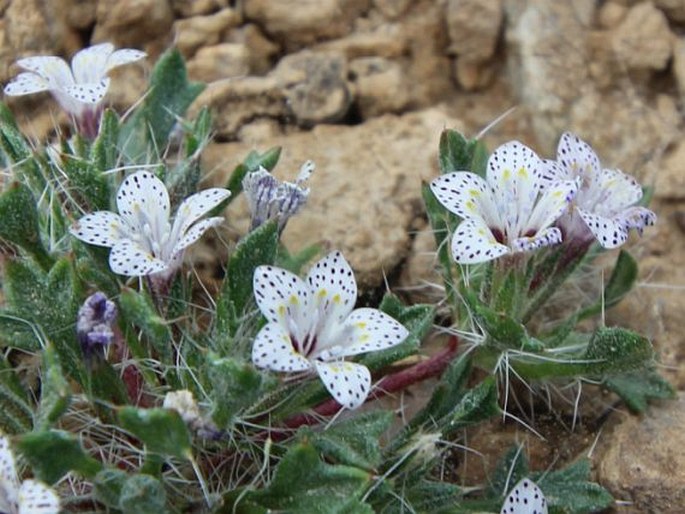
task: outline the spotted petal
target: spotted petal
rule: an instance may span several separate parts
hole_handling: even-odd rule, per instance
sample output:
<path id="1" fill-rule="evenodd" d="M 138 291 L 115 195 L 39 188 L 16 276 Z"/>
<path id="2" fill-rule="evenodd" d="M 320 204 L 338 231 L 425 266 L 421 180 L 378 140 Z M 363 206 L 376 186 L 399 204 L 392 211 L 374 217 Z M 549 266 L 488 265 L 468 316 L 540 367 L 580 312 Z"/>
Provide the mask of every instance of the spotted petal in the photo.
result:
<path id="1" fill-rule="evenodd" d="M 213 209 L 232 194 L 229 190 L 220 188 L 212 188 L 204 190 L 192 195 L 183 201 L 177 210 L 172 231 L 173 237 L 182 237 L 191 225 L 201 217 Z"/>
<path id="2" fill-rule="evenodd" d="M 630 230 L 631 228 L 635 228 L 641 236 L 644 227 L 654 225 L 657 218 L 655 213 L 650 210 L 640 206 L 636 206 L 625 210 L 618 217 L 620 221 L 622 221 L 626 230 Z"/>
<path id="3" fill-rule="evenodd" d="M 61 89 L 74 84 L 74 78 L 68 65 L 63 59 L 53 56 L 37 56 L 21 59 L 17 63 L 20 67 L 28 71 L 34 72 L 48 81 L 51 88 Z"/>
<path id="4" fill-rule="evenodd" d="M 87 104 L 99 104 L 104 98 L 109 87 L 110 79 L 106 77 L 98 82 L 88 83 L 81 83 L 68 86 L 64 88 L 64 92 L 69 96 L 75 100 Z"/>
<path id="5" fill-rule="evenodd" d="M 431 181 L 430 188 L 440 203 L 451 212 L 463 218 L 481 217 L 488 223 L 500 226 L 499 215 L 495 205 L 492 191 L 485 180 L 472 172 L 455 172 L 442 175 Z"/>
<path id="6" fill-rule="evenodd" d="M 628 237 L 628 233 L 623 223 L 617 220 L 601 216 L 590 212 L 583 209 L 577 208 L 577 211 L 589 229 L 601 245 L 602 247 L 610 249 L 620 246 L 626 242 Z"/>
<path id="7" fill-rule="evenodd" d="M 4 91 L 5 94 L 11 96 L 17 96 L 31 94 L 49 90 L 50 89 L 50 85 L 48 81 L 42 77 L 32 72 L 21 73 L 5 86 Z"/>
<path id="8" fill-rule="evenodd" d="M 572 180 L 554 182 L 545 189 L 533 210 L 527 223 L 521 232 L 524 234 L 531 232 L 536 232 L 553 224 L 569 207 L 577 192 L 578 183 Z"/>
<path id="9" fill-rule="evenodd" d="M 224 221 L 224 217 L 213 217 L 201 221 L 192 226 L 179 241 L 175 244 L 171 253 L 172 257 L 178 254 L 194 243 L 210 228 L 219 225 Z"/>
<path id="10" fill-rule="evenodd" d="M 350 409 L 354 409 L 363 404 L 369 394 L 371 382 L 371 377 L 368 368 L 360 364 L 345 361 L 329 362 L 313 361 L 316 369 L 327 390 L 338 403 Z"/>
<path id="11" fill-rule="evenodd" d="M 556 227 L 549 227 L 538 231 L 533 235 L 516 238 L 512 243 L 512 249 L 517 252 L 524 252 L 533 251 L 543 247 L 555 245 L 561 243 L 562 239 L 561 231 Z"/>
<path id="12" fill-rule="evenodd" d="M 59 498 L 54 490 L 46 485 L 35 480 L 28 479 L 23 482 L 19 490 L 18 499 L 18 510 L 17 514 L 57 514 L 60 509 L 60 503 Z"/>
<path id="13" fill-rule="evenodd" d="M 632 177 L 618 170 L 610 169 L 604 169 L 597 175 L 595 183 L 590 184 L 591 192 L 598 192 L 591 196 L 596 202 L 592 209 L 595 214 L 606 216 L 612 216 L 619 213 L 628 207 L 633 205 L 641 199 L 643 194 L 640 184 Z M 583 208 L 588 208 L 591 206 L 581 203 L 579 206 Z"/>
<path id="14" fill-rule="evenodd" d="M 509 493 L 499 514 L 548 514 L 548 509 L 547 502 L 541 490 L 535 483 L 528 479 L 523 478 Z"/>
<path id="15" fill-rule="evenodd" d="M 108 61 L 115 47 L 110 43 L 101 43 L 103 44 L 94 45 L 84 49 L 75 54 L 71 63 L 74 76 L 77 83 L 88 83 L 99 82 L 106 74 Z"/>
<path id="16" fill-rule="evenodd" d="M 471 264 L 484 262 L 492 260 L 505 254 L 510 253 L 510 249 L 505 245 L 498 242 L 497 241 L 488 227 L 480 218 L 465 219 L 458 227 L 453 236 L 452 243 L 452 252 L 456 262 L 463 264 Z"/>
<path id="17" fill-rule="evenodd" d="M 557 160 L 566 171 L 565 179 L 573 179 L 579 176 L 583 178 L 597 175 L 601 169 L 599 158 L 589 144 L 582 140 L 572 133 L 566 132 L 561 137 L 558 145 L 557 154 Z"/>
<path id="18" fill-rule="evenodd" d="M 367 352 L 383 350 L 394 346 L 404 341 L 408 335 L 407 329 L 400 323 L 388 315 L 376 309 L 370 308 L 360 308 L 353 311 L 345 320 L 345 324 L 351 331 L 348 341 L 342 350 L 341 356 L 349 356 Z"/>
<path id="19" fill-rule="evenodd" d="M 146 171 L 140 171 L 130 175 L 124 180 L 117 193 L 116 201 L 119 213 L 131 227 L 141 234 L 145 231 L 144 227 L 147 223 L 152 228 L 154 240 L 161 241 L 161 232 L 167 229 L 170 208 L 168 192 L 161 180 L 151 173 Z"/>
<path id="20" fill-rule="evenodd" d="M 0 511 L 5 512 L 11 512 L 10 504 L 16 501 L 17 492 L 19 488 L 19 482 L 16 471 L 14 456 L 9 445 L 9 439 L 4 435 L 0 437 L 0 493 L 4 492 L 5 494 L 0 494 Z"/>
<path id="21" fill-rule="evenodd" d="M 309 270 L 306 279 L 312 294 L 312 309 L 318 310 L 322 319 L 327 325 L 341 322 L 353 309 L 357 298 L 357 285 L 351 268 L 343 256 L 339 251 L 333 251 L 319 261 Z"/>
<path id="22" fill-rule="evenodd" d="M 297 276 L 286 270 L 271 266 L 259 266 L 255 271 L 253 279 L 253 289 L 258 307 L 269 322 L 279 324 L 292 335 L 303 341 L 306 331 L 309 327 L 309 321 L 311 316 L 310 307 L 310 290 L 306 283 Z"/>
<path id="23" fill-rule="evenodd" d="M 252 361 L 257 367 L 270 369 L 275 371 L 296 372 L 311 369 L 312 366 L 308 360 L 296 351 L 293 345 L 289 334 L 280 323 L 269 323 L 260 330 L 255 339 L 252 349 Z"/>
<path id="24" fill-rule="evenodd" d="M 146 57 L 146 53 L 142 51 L 134 49 L 121 49 L 113 52 L 107 60 L 105 72 L 107 72 L 119 66 L 137 61 Z"/>
<path id="25" fill-rule="evenodd" d="M 109 261 L 110 267 L 115 273 L 128 276 L 144 276 L 163 271 L 167 268 L 167 263 L 155 257 L 148 252 L 139 244 L 133 241 L 127 239 L 120 241 L 113 247 L 109 257 Z"/>
<path id="26" fill-rule="evenodd" d="M 543 163 L 533 150 L 517 141 L 511 141 L 500 146 L 494 151 L 488 160 L 487 169 L 487 180 L 494 191 L 494 200 L 504 217 L 504 222 L 516 232 L 522 220 L 527 220 L 534 206 L 542 181 Z"/>
<path id="27" fill-rule="evenodd" d="M 131 238 L 121 217 L 114 213 L 107 211 L 99 211 L 84 216 L 75 223 L 70 229 L 70 233 L 82 241 L 94 245 L 106 247 L 112 247 L 123 238 Z"/>

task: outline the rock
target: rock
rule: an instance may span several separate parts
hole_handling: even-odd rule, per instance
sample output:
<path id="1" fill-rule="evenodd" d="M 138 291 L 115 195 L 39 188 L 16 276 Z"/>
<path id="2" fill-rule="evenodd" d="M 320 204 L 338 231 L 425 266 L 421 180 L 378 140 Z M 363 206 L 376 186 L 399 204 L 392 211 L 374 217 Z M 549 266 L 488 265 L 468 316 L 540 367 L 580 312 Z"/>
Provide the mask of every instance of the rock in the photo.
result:
<path id="1" fill-rule="evenodd" d="M 601 484 L 610 490 L 618 500 L 631 501 L 631 512 L 639 512 L 680 513 L 685 503 L 685 443 L 682 427 L 685 423 L 685 394 L 681 393 L 677 400 L 666 402 L 651 408 L 649 414 L 643 417 L 629 416 L 619 413 L 614 416 L 622 418 L 611 431 L 603 431 L 602 442 L 597 451 L 599 464 L 597 468 L 598 479 Z"/>
<path id="2" fill-rule="evenodd" d="M 489 60 L 494 54 L 500 31 L 503 18 L 502 0 L 449 0 L 446 6 L 446 17 L 450 43 L 449 50 L 462 60 L 473 63 L 480 63 Z"/>
<path id="3" fill-rule="evenodd" d="M 618 24 L 622 22 L 628 10 L 627 6 L 614 1 L 606 1 L 600 8 L 598 14 L 598 21 L 600 26 L 607 29 L 615 28 Z"/>
<path id="4" fill-rule="evenodd" d="M 205 15 L 227 7 L 229 3 L 228 0 L 171 0 L 171 6 L 176 16 L 183 18 L 200 15 Z"/>
<path id="5" fill-rule="evenodd" d="M 88 30 L 95 24 L 96 16 L 97 0 L 69 0 L 64 2 L 65 6 L 64 14 L 67 25 L 72 28 L 80 30 Z"/>
<path id="6" fill-rule="evenodd" d="M 383 283 L 383 273 L 390 274 L 407 256 L 410 245 L 410 229 L 421 208 L 421 182 L 435 175 L 437 171 L 437 146 L 441 130 L 446 126 L 462 125 L 439 109 L 430 109 L 400 116 L 386 115 L 356 126 L 319 125 L 306 132 L 298 132 L 260 141 L 211 145 L 207 150 L 203 163 L 207 169 L 218 170 L 209 180 L 214 184 L 225 184 L 227 173 L 253 149 L 264 150 L 273 146 L 282 146 L 284 150 L 275 174 L 287 180 L 294 179 L 302 162 L 311 158 L 316 164 L 316 169 L 309 182 L 311 192 L 308 203 L 299 214 L 290 220 L 284 234 L 284 241 L 289 250 L 296 251 L 315 243 L 342 250 L 354 268 L 361 288 L 376 287 Z M 244 199 L 239 197 L 230 208 L 227 218 L 235 228 L 230 233 L 243 233 L 248 224 Z"/>
<path id="7" fill-rule="evenodd" d="M 225 8 L 214 14 L 203 16 L 195 16 L 175 21 L 173 25 L 173 29 L 176 36 L 176 43 L 180 51 L 187 57 L 192 56 L 201 46 L 204 47 L 215 45 L 222 41 L 225 34 L 228 29 L 239 26 L 242 22 L 240 13 L 233 9 L 229 8 Z"/>
<path id="8" fill-rule="evenodd" d="M 369 0 L 280 0 L 276 2 L 272 0 L 244 0 L 244 11 L 246 18 L 263 27 L 267 34 L 271 35 L 290 49 L 299 48 L 305 44 L 314 42 L 318 40 L 340 37 L 351 32 L 354 20 L 369 8 Z"/>
<path id="9" fill-rule="evenodd" d="M 430 226 L 425 220 L 420 220 L 424 223 L 414 228 L 412 246 L 408 257 L 403 266 L 399 281 L 400 291 L 406 296 L 410 298 L 412 303 L 422 303 L 439 304 L 445 297 L 444 286 L 441 276 L 437 259 L 435 237 Z"/>
<path id="10" fill-rule="evenodd" d="M 200 108 L 206 106 L 210 107 L 213 114 L 213 129 L 218 140 L 228 140 L 235 139 L 242 126 L 250 122 L 264 118 L 273 119 L 285 117 L 288 112 L 285 93 L 273 77 L 260 77 L 248 76 L 227 79 L 210 83 L 194 102 L 188 112 L 190 118 L 194 117 Z"/>
<path id="11" fill-rule="evenodd" d="M 617 26 L 612 35 L 612 47 L 618 60 L 624 64 L 628 69 L 645 70 L 664 70 L 671 56 L 672 48 L 672 35 L 665 15 L 650 2 L 642 2 L 630 8 L 621 24 Z"/>
<path id="12" fill-rule="evenodd" d="M 347 63 L 343 55 L 334 52 L 326 53 L 306 50 L 295 54 L 288 55 L 281 60 L 273 73 L 286 95 L 289 107 L 297 123 L 305 126 L 309 126 L 319 123 L 340 121 L 346 114 L 351 103 L 352 99 L 346 80 L 347 76 Z"/>
<path id="13" fill-rule="evenodd" d="M 671 150 L 665 155 L 658 169 L 655 186 L 655 197 L 674 200 L 685 200 L 685 172 L 682 165 L 685 161 L 685 142 L 681 141 Z"/>
<path id="14" fill-rule="evenodd" d="M 654 0 L 655 6 L 664 12 L 670 21 L 671 20 L 677 23 L 681 23 L 685 22 L 685 0 Z"/>
<path id="15" fill-rule="evenodd" d="M 407 49 L 407 43 L 399 25 L 395 24 L 384 24 L 376 30 L 369 32 L 356 32 L 348 36 L 325 42 L 315 46 L 314 49 L 320 51 L 328 51 L 339 52 L 343 54 L 349 59 L 354 59 L 362 57 L 371 57 L 398 58 L 405 54 Z"/>
<path id="16" fill-rule="evenodd" d="M 494 68 L 485 63 L 476 63 L 461 58 L 457 58 L 454 63 L 453 68 L 453 72 L 456 80 L 465 91 L 473 91 L 484 88 L 490 85 L 494 78 Z"/>
<path id="17" fill-rule="evenodd" d="M 674 38 L 673 49 L 673 54 L 672 69 L 680 95 L 681 103 L 685 102 L 685 38 L 681 37 Z"/>
<path id="18" fill-rule="evenodd" d="M 96 18 L 96 25 L 93 32 L 92 41 L 97 42 L 110 41 L 121 47 L 126 47 L 142 49 L 149 49 L 153 47 L 160 52 L 170 44 L 169 36 L 174 18 L 169 2 L 156 0 L 99 0 L 97 5 Z"/>
<path id="19" fill-rule="evenodd" d="M 366 57 L 353 60 L 349 66 L 350 77 L 354 77 L 354 83 L 355 101 L 362 118 L 366 119 L 386 113 L 393 112 L 399 112 L 408 105 L 410 98 L 409 94 L 410 88 L 405 79 L 405 75 L 401 66 L 396 62 L 379 57 Z"/>
<path id="20" fill-rule="evenodd" d="M 382 15 L 389 19 L 397 19 L 405 13 L 412 2 L 412 0 L 374 0 L 373 3 L 376 8 L 382 13 Z"/>
<path id="21" fill-rule="evenodd" d="M 280 51 L 280 47 L 268 39 L 256 25 L 252 24 L 246 24 L 239 28 L 231 31 L 226 38 L 227 42 L 240 43 L 248 49 L 248 62 L 250 73 L 258 75 L 263 75 L 267 73 L 272 69 L 274 60 Z"/>
<path id="22" fill-rule="evenodd" d="M 232 43 L 224 43 L 218 45 L 202 47 L 192 59 L 187 62 L 187 66 L 189 77 L 193 80 L 207 83 L 232 77 L 244 76 L 250 72 L 249 57 L 249 50 L 245 45 Z"/>

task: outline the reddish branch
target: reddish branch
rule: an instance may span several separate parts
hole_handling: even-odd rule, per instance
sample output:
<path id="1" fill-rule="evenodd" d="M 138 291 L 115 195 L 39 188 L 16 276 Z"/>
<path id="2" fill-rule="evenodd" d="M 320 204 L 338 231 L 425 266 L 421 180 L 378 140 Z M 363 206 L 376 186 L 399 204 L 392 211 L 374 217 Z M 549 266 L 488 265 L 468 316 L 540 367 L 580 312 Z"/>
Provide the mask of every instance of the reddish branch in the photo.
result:
<path id="1" fill-rule="evenodd" d="M 447 347 L 443 350 L 424 361 L 396 373 L 388 375 L 380 380 L 366 401 L 372 401 L 402 390 L 414 384 L 431 377 L 438 376 L 445 370 L 456 354 L 459 342 L 456 336 L 452 335 L 449 339 Z M 343 408 L 335 399 L 329 399 L 313 409 L 315 414 L 299 414 L 287 419 L 284 424 L 290 429 L 294 429 L 303 425 L 313 425 L 319 423 L 322 416 L 333 416 Z M 280 439 L 286 434 L 280 433 L 274 433 L 271 438 Z"/>

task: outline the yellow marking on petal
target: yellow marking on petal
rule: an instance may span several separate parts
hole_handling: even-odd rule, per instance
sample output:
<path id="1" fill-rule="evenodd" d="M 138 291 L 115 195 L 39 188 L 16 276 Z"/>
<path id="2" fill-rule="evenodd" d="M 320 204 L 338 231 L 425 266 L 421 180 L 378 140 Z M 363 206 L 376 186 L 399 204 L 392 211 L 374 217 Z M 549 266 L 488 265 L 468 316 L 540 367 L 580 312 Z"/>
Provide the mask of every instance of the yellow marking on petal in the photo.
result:
<path id="1" fill-rule="evenodd" d="M 466 210 L 474 212 L 476 211 L 476 205 L 472 200 L 468 200 L 465 204 L 465 206 Z"/>
<path id="2" fill-rule="evenodd" d="M 340 366 L 336 365 L 332 364 L 334 365 L 330 365 L 331 369 L 331 371 L 335 373 L 339 373 L 342 370 Z"/>
<path id="3" fill-rule="evenodd" d="M 324 288 L 323 288 L 319 290 L 318 295 L 321 298 L 326 297 L 328 293 L 326 289 Z"/>
<path id="4" fill-rule="evenodd" d="M 519 177 L 526 178 L 528 177 L 528 173 L 526 168 L 523 166 L 519 168 L 518 173 Z"/>
<path id="5" fill-rule="evenodd" d="M 502 178 L 504 180 L 509 180 L 511 177 L 511 170 L 507 169 L 505 169 L 504 171 L 503 169 Z"/>
<path id="6" fill-rule="evenodd" d="M 361 342 L 365 342 L 369 340 L 370 339 L 370 335 L 371 334 L 365 333 L 361 335 L 360 335 L 358 339 Z"/>
<path id="7" fill-rule="evenodd" d="M 339 304 L 341 302 L 341 298 L 339 294 L 335 294 L 332 299 L 333 303 Z"/>
<path id="8" fill-rule="evenodd" d="M 479 197 L 481 194 L 480 190 L 472 189 L 470 190 L 469 191 L 469 195 L 473 197 Z"/>
<path id="9" fill-rule="evenodd" d="M 299 305 L 299 300 L 297 296 L 293 294 L 293 295 L 290 296 L 289 300 L 290 304 L 295 305 Z"/>
<path id="10" fill-rule="evenodd" d="M 342 365 L 343 370 L 346 371 L 350 371 L 354 368 L 353 367 L 350 363 L 346 362 L 343 362 Z"/>
<path id="11" fill-rule="evenodd" d="M 281 316 L 285 316 L 286 312 L 286 308 L 284 305 L 280 305 L 278 308 L 278 314 Z"/>
<path id="12" fill-rule="evenodd" d="M 361 329 L 364 329 L 366 327 L 367 323 L 363 321 L 362 321 L 355 323 L 355 326 Z"/>

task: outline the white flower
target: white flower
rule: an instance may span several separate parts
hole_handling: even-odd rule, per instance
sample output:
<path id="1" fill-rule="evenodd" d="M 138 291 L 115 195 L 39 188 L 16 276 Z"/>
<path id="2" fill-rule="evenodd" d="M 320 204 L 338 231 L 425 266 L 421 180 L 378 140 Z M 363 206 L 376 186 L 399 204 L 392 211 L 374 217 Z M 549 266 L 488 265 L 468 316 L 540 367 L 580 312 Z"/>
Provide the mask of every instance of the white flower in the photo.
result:
<path id="1" fill-rule="evenodd" d="M 201 417 L 199 407 L 191 391 L 187 390 L 168 391 L 166 394 L 163 401 L 163 408 L 176 410 L 186 424 L 193 424 L 202 418 Z"/>
<path id="2" fill-rule="evenodd" d="M 488 160 L 486 180 L 473 173 L 459 171 L 443 175 L 433 180 L 430 186 L 437 199 L 450 211 L 463 218 L 452 239 L 452 251 L 456 262 L 470 264 L 488 261 L 509 253 L 529 251 L 561 242 L 561 233 L 559 229 L 551 226 L 565 210 L 575 194 L 578 185 L 573 181 L 560 181 L 540 192 L 542 184 L 543 161 L 529 148 L 515 140 L 497 148 Z"/>
<path id="3" fill-rule="evenodd" d="M 571 133 L 564 133 L 559 142 L 556 161 L 550 160 L 545 161 L 546 168 L 545 173 L 546 180 L 552 185 L 559 180 L 576 180 L 580 186 L 569 213 L 560 220 L 560 225 L 570 237 L 583 236 L 589 232 L 605 248 L 615 248 L 627 242 L 629 230 L 634 227 L 641 234 L 645 226 L 656 223 L 656 216 L 651 210 L 635 205 L 641 198 L 643 194 L 641 186 L 634 178 L 616 169 L 602 169 L 597 155 L 589 145 Z"/>
<path id="4" fill-rule="evenodd" d="M 281 182 L 277 179 L 266 169 L 262 167 L 255 171 L 247 174 L 243 180 L 243 188 L 251 214 L 251 225 L 253 229 L 272 219 L 277 218 L 279 222 L 279 230 L 283 229 L 288 219 L 298 212 L 301 207 L 306 203 L 310 190 L 304 187 L 304 183 L 308 180 L 315 168 L 313 161 L 306 161 L 302 166 L 295 182 Z"/>
<path id="5" fill-rule="evenodd" d="M 357 287 L 351 268 L 340 252 L 335 251 L 329 254 L 313 266 L 304 280 L 285 270 L 270 266 L 259 266 L 254 273 L 254 293 L 258 306 L 268 322 L 257 335 L 252 350 L 252 359 L 256 366 L 277 371 L 296 372 L 315 369 L 336 402 L 353 410 L 364 402 L 369 392 L 371 379 L 369 370 L 361 364 L 343 361 L 344 357 L 391 347 L 402 342 L 408 334 L 407 330 L 396 320 L 376 309 L 368 308 L 353 309 L 357 295 Z"/>
<path id="6" fill-rule="evenodd" d="M 132 49 L 123 49 L 114 51 L 114 46 L 108 42 L 81 50 L 72 57 L 71 69 L 62 58 L 54 56 L 37 56 L 17 60 L 17 65 L 27 71 L 21 73 L 4 88 L 5 95 L 15 96 L 31 94 L 48 90 L 67 113 L 74 117 L 81 127 L 86 129 L 91 137 L 94 129 L 96 134 L 102 102 L 107 92 L 110 80 L 106 73 L 116 67 L 140 60 L 146 56 L 144 52 Z"/>
<path id="7" fill-rule="evenodd" d="M 16 470 L 14 456 L 10 449 L 8 437 L 0 434 L 0 512 L 11 514 L 57 514 L 61 508 L 59 498 L 54 490 L 41 482 L 31 479 L 24 480 L 20 483 Z"/>
<path id="8" fill-rule="evenodd" d="M 516 486 L 509 492 L 501 509 L 500 514 L 548 514 L 548 509 L 547 502 L 540 488 L 530 479 L 524 478 L 516 484 Z"/>
<path id="9" fill-rule="evenodd" d="M 206 230 L 223 222 L 223 217 L 214 217 L 199 221 L 197 220 L 230 196 L 230 191 L 219 188 L 208 189 L 195 194 L 183 201 L 177 211 L 173 225 L 170 224 L 170 200 L 165 184 L 151 173 L 142 170 L 127 177 L 118 190 L 116 200 L 119 214 L 107 211 L 100 211 L 84 216 L 69 230 L 75 237 L 89 244 L 112 248 L 109 260 L 111 269 L 116 273 L 129 276 L 142 276 L 160 273 L 170 275 L 180 267 L 184 250 L 199 239 Z"/>

